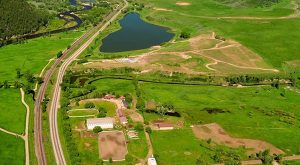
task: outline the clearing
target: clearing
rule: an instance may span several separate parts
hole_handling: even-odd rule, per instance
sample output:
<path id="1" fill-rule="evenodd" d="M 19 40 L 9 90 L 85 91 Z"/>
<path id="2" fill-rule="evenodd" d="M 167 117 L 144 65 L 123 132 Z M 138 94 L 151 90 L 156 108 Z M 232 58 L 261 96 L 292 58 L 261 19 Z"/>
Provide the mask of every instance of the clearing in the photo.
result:
<path id="1" fill-rule="evenodd" d="M 244 146 L 248 149 L 247 154 L 252 155 L 250 154 L 255 154 L 261 151 L 268 149 L 270 150 L 271 154 L 283 154 L 284 152 L 272 145 L 263 141 L 250 139 L 235 138 L 226 133 L 226 132 L 222 127 L 215 123 L 210 123 L 212 124 L 199 125 L 195 125 L 192 129 L 196 137 L 202 140 L 206 140 L 210 139 L 214 142 L 218 144 L 226 145 L 226 146 L 235 148 L 239 147 Z"/>
<path id="2" fill-rule="evenodd" d="M 99 146 L 100 158 L 104 160 L 109 160 L 111 157 L 114 161 L 118 161 L 125 160 L 125 155 L 126 155 L 128 151 L 127 150 L 125 138 L 123 132 L 119 131 L 112 131 L 108 132 L 103 132 L 99 133 Z"/>

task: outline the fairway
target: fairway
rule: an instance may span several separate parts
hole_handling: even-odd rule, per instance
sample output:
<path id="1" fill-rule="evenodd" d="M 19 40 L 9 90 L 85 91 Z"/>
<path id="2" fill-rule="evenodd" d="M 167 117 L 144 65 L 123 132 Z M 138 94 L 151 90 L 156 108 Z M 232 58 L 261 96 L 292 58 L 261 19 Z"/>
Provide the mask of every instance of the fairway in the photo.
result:
<path id="1" fill-rule="evenodd" d="M 78 31 L 71 31 L 69 32 L 61 33 L 53 35 L 50 37 L 42 37 L 25 41 L 25 43 L 21 44 L 13 44 L 5 46 L 0 48 L 0 81 L 8 80 L 12 81 L 16 79 L 16 69 L 19 68 L 24 72 L 28 70 L 35 74 L 39 74 L 40 72 L 48 62 L 52 58 L 56 58 L 57 53 L 64 50 L 69 45 L 78 37 L 84 32 Z"/>
<path id="2" fill-rule="evenodd" d="M 300 116 L 299 108 L 300 110 L 300 95 L 291 91 L 269 87 L 250 87 L 246 88 L 224 87 L 197 86 L 179 85 L 151 84 L 152 83 L 141 83 L 140 86 L 144 97 L 146 101 L 153 100 L 158 103 L 162 104 L 167 103 L 172 103 L 177 111 L 181 114 L 187 124 L 207 123 L 211 123 L 215 122 L 219 124 L 232 136 L 243 138 L 250 138 L 259 140 L 263 140 L 272 144 L 288 154 L 297 153 L 300 147 L 299 143 L 300 137 L 298 136 L 300 133 L 298 126 L 300 124 L 298 120 Z M 278 115 L 279 113 L 288 114 L 295 116 L 294 124 L 289 124 L 286 118 L 281 115 Z M 208 113 L 207 109 L 212 109 L 217 108 L 225 111 L 218 113 Z M 285 93 L 284 97 L 279 94 L 281 93 Z M 146 117 L 147 119 L 147 113 L 144 113 Z"/>
<path id="3" fill-rule="evenodd" d="M 24 106 L 21 102 L 21 97 L 20 90 L 18 89 L 0 89 L 0 127 L 9 131 L 11 131 L 19 134 L 24 133 L 25 126 L 25 122 L 26 110 Z"/>
<path id="4" fill-rule="evenodd" d="M 7 165 L 5 164 L 17 165 L 21 165 L 25 164 L 25 155 L 24 140 L 20 138 L 4 133 L 0 131 L 0 164 Z"/>

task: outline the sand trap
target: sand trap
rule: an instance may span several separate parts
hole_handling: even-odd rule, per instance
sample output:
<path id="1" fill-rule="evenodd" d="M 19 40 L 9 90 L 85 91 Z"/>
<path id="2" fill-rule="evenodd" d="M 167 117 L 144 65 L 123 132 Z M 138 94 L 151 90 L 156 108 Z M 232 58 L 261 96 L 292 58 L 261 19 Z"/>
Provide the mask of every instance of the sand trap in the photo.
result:
<path id="1" fill-rule="evenodd" d="M 205 140 L 211 139 L 214 142 L 218 144 L 222 144 L 230 147 L 237 148 L 235 147 L 245 146 L 248 150 L 249 148 L 248 154 L 254 154 L 264 150 L 269 149 L 271 153 L 279 154 L 283 154 L 284 152 L 271 144 L 264 141 L 258 140 L 248 139 L 236 138 L 232 137 L 226 133 L 224 129 L 217 124 L 215 123 L 210 123 L 212 124 L 200 125 L 194 126 L 192 129 L 196 137 L 200 139 Z"/>
<path id="2" fill-rule="evenodd" d="M 173 11 L 173 10 L 162 8 L 155 8 L 157 7 L 153 8 L 154 10 L 161 11 L 167 11 L 168 12 Z"/>
<path id="3" fill-rule="evenodd" d="M 191 5 L 191 3 L 185 2 L 177 2 L 176 5 L 181 6 L 187 6 Z"/>

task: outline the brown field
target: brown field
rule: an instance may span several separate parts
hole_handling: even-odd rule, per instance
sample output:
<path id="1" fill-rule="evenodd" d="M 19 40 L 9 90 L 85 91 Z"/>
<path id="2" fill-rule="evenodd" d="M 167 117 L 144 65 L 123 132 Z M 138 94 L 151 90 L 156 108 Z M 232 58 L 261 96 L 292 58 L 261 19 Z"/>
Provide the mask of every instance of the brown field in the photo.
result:
<path id="1" fill-rule="evenodd" d="M 190 40 L 176 41 L 178 42 L 172 41 L 167 47 L 155 47 L 149 52 L 143 54 L 120 59 L 91 61 L 83 65 L 75 65 L 73 69 L 102 68 L 107 69 L 125 67 L 129 67 L 138 69 L 142 73 L 161 71 L 172 74 L 172 72 L 179 72 L 194 75 L 213 73 L 219 73 L 223 74 L 232 73 L 246 73 L 269 72 L 278 72 L 278 70 L 274 69 L 265 63 L 261 57 L 249 49 L 237 42 L 232 40 L 216 39 L 217 38 L 215 33 L 207 33 L 188 39 Z"/>
<path id="2" fill-rule="evenodd" d="M 232 137 L 226 133 L 224 129 L 217 124 L 216 123 L 212 123 L 210 124 L 202 125 L 198 125 L 193 127 L 193 131 L 196 137 L 200 139 L 205 140 L 211 139 L 214 143 L 221 144 L 231 147 L 236 148 L 236 147 L 245 146 L 248 150 L 247 154 L 254 154 L 264 150 L 269 149 L 271 153 L 278 154 L 283 154 L 284 152 L 271 144 L 260 140 L 248 139 L 236 138 Z"/>
<path id="3" fill-rule="evenodd" d="M 111 131 L 109 132 L 103 132 L 99 133 L 99 146 L 100 158 L 104 160 L 108 160 L 112 157 L 113 161 L 118 161 L 125 160 L 125 155 L 128 153 L 124 134 L 120 131 Z"/>

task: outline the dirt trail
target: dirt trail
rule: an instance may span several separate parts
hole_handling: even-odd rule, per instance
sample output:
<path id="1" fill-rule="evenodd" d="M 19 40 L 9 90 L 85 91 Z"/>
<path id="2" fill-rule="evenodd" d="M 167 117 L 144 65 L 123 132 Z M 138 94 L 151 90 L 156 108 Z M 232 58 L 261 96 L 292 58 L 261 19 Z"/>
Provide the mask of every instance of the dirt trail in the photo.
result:
<path id="1" fill-rule="evenodd" d="M 299 17 L 300 13 L 299 9 L 298 11 L 299 4 L 294 0 L 291 1 L 292 5 L 291 9 L 295 11 L 291 14 L 286 16 L 276 17 L 262 17 L 244 16 L 218 16 L 220 17 L 212 16 L 204 16 L 192 15 L 180 12 L 175 11 L 171 11 L 169 12 L 174 12 L 180 15 L 190 17 L 194 17 L 208 19 L 229 19 L 246 20 L 276 20 L 287 19 L 291 19 Z"/>
<path id="2" fill-rule="evenodd" d="M 25 94 L 23 89 L 21 88 L 20 87 L 21 96 L 21 100 L 26 109 L 26 121 L 25 134 L 23 139 L 25 140 L 25 144 L 26 158 L 26 165 L 29 165 L 29 144 L 28 139 L 29 141 L 28 137 L 29 131 L 28 133 L 29 129 L 29 121 L 30 113 L 30 109 L 28 105 L 25 101 Z"/>
<path id="3" fill-rule="evenodd" d="M 0 127 L 0 131 L 1 131 L 8 134 L 18 137 L 22 138 L 23 140 L 24 138 L 24 136 L 22 135 L 16 134 L 18 133 L 11 132 L 5 129 L 1 128 Z"/>

